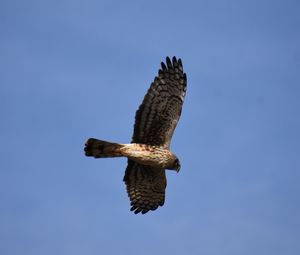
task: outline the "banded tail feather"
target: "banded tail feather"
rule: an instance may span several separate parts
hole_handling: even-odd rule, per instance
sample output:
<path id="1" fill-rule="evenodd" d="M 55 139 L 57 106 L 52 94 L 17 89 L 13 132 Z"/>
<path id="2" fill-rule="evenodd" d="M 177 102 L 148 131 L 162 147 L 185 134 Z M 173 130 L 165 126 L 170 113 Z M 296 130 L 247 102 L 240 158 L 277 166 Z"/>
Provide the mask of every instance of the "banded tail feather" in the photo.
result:
<path id="1" fill-rule="evenodd" d="M 90 156 L 96 158 L 118 157 L 120 157 L 124 156 L 121 151 L 121 150 L 124 146 L 124 145 L 116 143 L 109 142 L 92 138 L 90 138 L 86 141 L 84 150 L 86 156 Z"/>

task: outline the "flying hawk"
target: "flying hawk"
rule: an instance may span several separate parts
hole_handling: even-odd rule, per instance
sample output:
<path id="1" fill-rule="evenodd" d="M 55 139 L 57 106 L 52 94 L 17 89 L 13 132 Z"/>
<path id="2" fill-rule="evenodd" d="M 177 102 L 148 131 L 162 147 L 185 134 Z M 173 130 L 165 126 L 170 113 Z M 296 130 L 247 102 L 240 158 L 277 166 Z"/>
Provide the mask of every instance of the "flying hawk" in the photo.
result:
<path id="1" fill-rule="evenodd" d="M 167 182 L 165 172 L 166 169 L 180 171 L 180 161 L 170 150 L 170 143 L 175 128 L 180 117 L 186 91 L 187 80 L 186 75 L 183 70 L 182 61 L 173 56 L 172 61 L 167 56 L 165 65 L 162 61 L 160 70 L 151 85 L 142 103 L 136 113 L 133 136 L 130 144 L 121 144 L 104 141 L 93 138 L 88 139 L 85 145 L 84 151 L 86 156 L 91 156 L 95 158 L 116 157 L 128 157 L 128 164 L 125 173 L 124 180 L 129 198 L 131 202 L 131 210 L 135 213 L 146 213 L 150 210 L 155 210 L 164 204 L 165 198 L 165 191 Z"/>

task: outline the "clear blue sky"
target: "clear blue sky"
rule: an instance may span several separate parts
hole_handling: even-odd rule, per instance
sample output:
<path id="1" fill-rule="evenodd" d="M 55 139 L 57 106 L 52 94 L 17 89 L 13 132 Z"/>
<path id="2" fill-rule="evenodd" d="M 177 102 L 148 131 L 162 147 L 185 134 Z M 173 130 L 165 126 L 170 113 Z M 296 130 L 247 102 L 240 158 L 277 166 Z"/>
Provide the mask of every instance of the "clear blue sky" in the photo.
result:
<path id="1" fill-rule="evenodd" d="M 266 255 L 300 255 L 300 113 L 300 2 L 296 0 L 202 1 L 70 1 L 23 1 L 5 0 L 0 2 L 0 138 L 0 254 L 9 255 L 145 254 Z M 168 172 L 168 186 L 165 206 L 145 215 L 135 215 L 129 211 L 130 206 L 122 179 L 126 165 L 126 159 L 98 159 L 86 158 L 83 153 L 83 144 L 87 138 L 93 137 L 126 143 L 131 140 L 135 112 L 156 73 L 162 60 L 173 55 L 182 58 L 188 81 L 188 89 L 181 119 L 172 141 L 172 149 L 180 158 L 182 166 L 179 174 Z"/>

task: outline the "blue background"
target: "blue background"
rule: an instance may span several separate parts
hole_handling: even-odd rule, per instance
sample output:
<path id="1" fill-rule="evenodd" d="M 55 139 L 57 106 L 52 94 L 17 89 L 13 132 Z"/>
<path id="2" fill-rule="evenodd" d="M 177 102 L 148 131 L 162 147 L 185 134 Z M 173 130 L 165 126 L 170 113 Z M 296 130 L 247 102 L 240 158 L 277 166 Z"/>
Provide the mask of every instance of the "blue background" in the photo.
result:
<path id="1" fill-rule="evenodd" d="M 23 1 L 5 0 L 0 3 L 1 30 L 0 53 L 0 137 L 0 254 L 73 254 L 206 254 L 211 255 L 300 254 L 300 134 L 300 74 L 300 2 L 295 0 L 203 1 L 69 1 Z M 83 156 L 83 144 L 87 138 L 92 137 L 125 143 L 131 140 L 135 112 L 165 56 L 174 56 L 182 58 L 188 81 L 188 88 L 182 116 L 172 141 L 172 151 L 181 158 L 181 173 L 167 172 L 168 182 L 165 206 L 145 215 L 135 215 L 129 211 L 130 206 L 122 179 L 126 165 L 125 158 L 97 160 Z"/>

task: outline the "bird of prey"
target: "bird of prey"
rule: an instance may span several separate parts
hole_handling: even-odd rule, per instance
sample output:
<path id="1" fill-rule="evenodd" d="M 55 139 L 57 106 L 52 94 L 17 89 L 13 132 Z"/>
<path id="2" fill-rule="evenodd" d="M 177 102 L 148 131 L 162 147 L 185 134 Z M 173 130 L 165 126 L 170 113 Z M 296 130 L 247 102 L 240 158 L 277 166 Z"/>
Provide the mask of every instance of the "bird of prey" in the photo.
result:
<path id="1" fill-rule="evenodd" d="M 184 72 L 181 59 L 172 58 L 166 57 L 166 64 L 162 62 L 160 70 L 152 83 L 141 104 L 136 112 L 133 136 L 130 144 L 119 144 L 91 138 L 86 141 L 84 150 L 86 156 L 90 156 L 95 158 L 118 157 L 128 157 L 128 164 L 125 173 L 124 180 L 129 198 L 131 202 L 131 211 L 144 214 L 151 210 L 156 210 L 159 206 L 163 206 L 165 199 L 165 191 L 167 182 L 165 173 L 166 169 L 180 171 L 180 161 L 170 150 L 170 144 L 173 133 L 180 117 L 186 91 L 187 79 Z"/>

